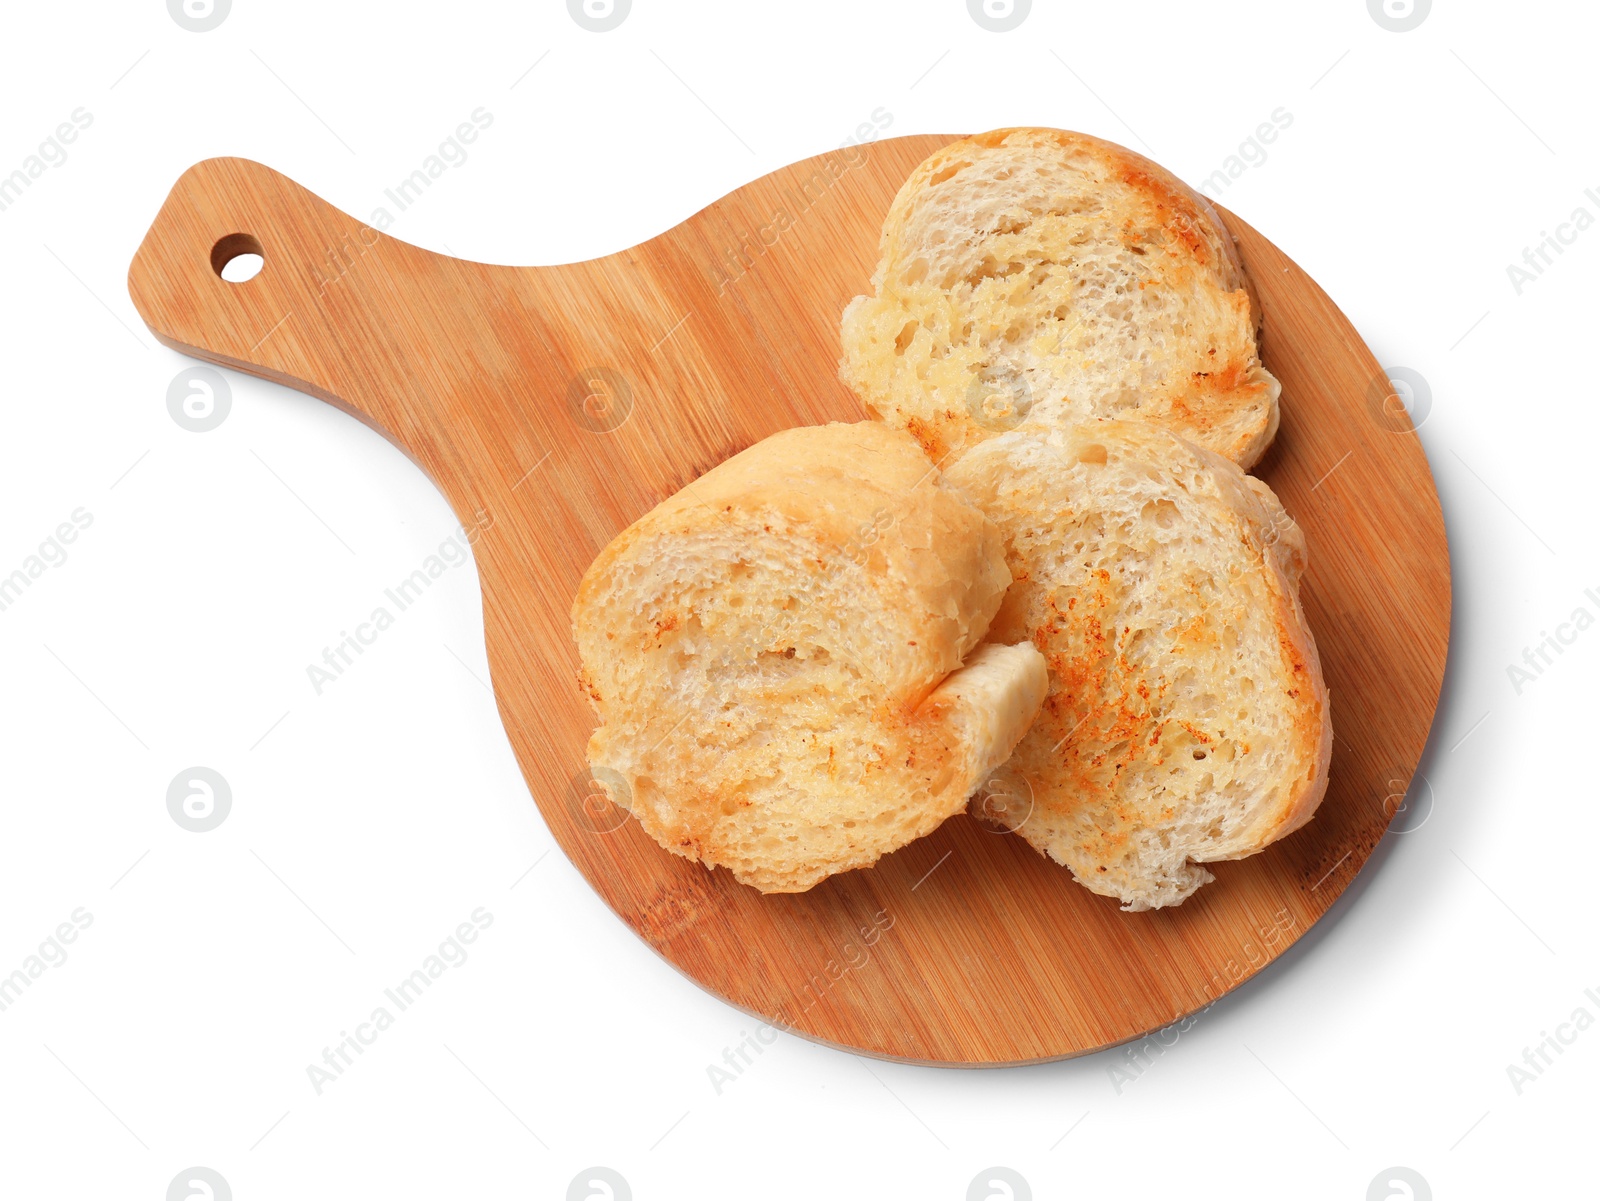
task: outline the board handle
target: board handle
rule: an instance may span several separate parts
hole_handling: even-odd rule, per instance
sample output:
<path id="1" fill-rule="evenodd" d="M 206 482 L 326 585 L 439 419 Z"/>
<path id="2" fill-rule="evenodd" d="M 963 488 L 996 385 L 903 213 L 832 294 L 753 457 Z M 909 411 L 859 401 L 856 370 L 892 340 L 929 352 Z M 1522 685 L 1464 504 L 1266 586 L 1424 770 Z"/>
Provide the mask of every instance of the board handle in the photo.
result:
<path id="1" fill-rule="evenodd" d="M 434 409 L 404 365 L 431 336 L 428 305 L 445 308 L 471 284 L 467 277 L 475 267 L 396 240 L 336 208 L 276 171 L 244 158 L 216 158 L 196 164 L 179 177 L 135 255 L 129 271 L 129 292 L 137 310 L 158 341 L 180 352 L 297 388 L 346 410 L 371 425 L 420 460 L 432 459 Z M 241 254 L 261 254 L 262 268 L 249 280 L 233 283 L 223 277 L 224 267 Z"/>

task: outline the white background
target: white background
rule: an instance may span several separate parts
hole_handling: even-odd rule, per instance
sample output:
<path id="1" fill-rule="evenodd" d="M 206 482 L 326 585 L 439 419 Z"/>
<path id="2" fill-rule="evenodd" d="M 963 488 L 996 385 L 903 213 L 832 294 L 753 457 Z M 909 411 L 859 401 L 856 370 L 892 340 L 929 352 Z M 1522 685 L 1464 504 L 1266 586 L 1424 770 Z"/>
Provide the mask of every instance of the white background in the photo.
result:
<path id="1" fill-rule="evenodd" d="M 1592 1188 L 1600 1030 L 1587 1030 L 1518 1095 L 1506 1068 L 1600 989 L 1593 917 L 1596 632 L 1587 632 L 1519 696 L 1506 668 L 1597 590 L 1594 342 L 1600 229 L 1588 230 L 1518 296 L 1505 269 L 1600 187 L 1593 121 L 1593 7 L 1441 1 L 1414 32 L 1385 32 L 1360 1 L 1038 3 L 1014 33 L 981 30 L 959 0 L 695 4 L 640 0 L 616 31 L 588 33 L 554 0 L 447 5 L 241 0 L 214 32 L 185 32 L 158 1 L 7 5 L 0 93 L 0 175 L 17 168 L 78 107 L 94 122 L 0 217 L 4 394 L 0 444 L 0 574 L 9 574 L 80 507 L 93 523 L 0 617 L 0 975 L 19 969 L 77 908 L 93 922 L 0 1017 L 0 1194 L 19 1197 L 161 1198 L 181 1168 L 209 1165 L 239 1197 L 563 1197 L 580 1168 L 610 1165 L 640 1198 L 960 1198 L 990 1164 L 1019 1171 L 1037 1197 L 1364 1198 L 1382 1168 L 1411 1167 L 1439 1198 L 1577 1195 Z M 1433 809 L 1420 829 L 1390 835 L 1335 910 L 1282 961 L 1210 1011 L 1134 1084 L 1113 1087 L 1114 1052 L 1032 1069 L 953 1071 L 884 1064 L 783 1036 L 719 1096 L 706 1070 L 753 1025 L 676 974 L 618 922 L 557 850 L 523 783 L 486 690 L 479 591 L 470 567 L 455 568 L 320 697 L 304 669 L 452 533 L 453 515 L 420 472 L 378 436 L 316 400 L 237 374 L 224 424 L 197 435 L 168 416 L 165 390 L 187 361 L 154 343 L 126 296 L 128 261 L 174 179 L 196 160 L 227 153 L 263 160 L 363 218 L 479 105 L 495 123 L 389 232 L 463 257 L 532 265 L 587 258 L 649 239 L 750 178 L 841 143 L 881 105 L 894 116 L 886 136 L 1040 123 L 1090 131 L 1139 148 L 1198 184 L 1280 106 L 1294 122 L 1221 197 L 1320 280 L 1386 364 L 1420 371 L 1433 395 L 1422 430 L 1451 533 L 1456 607 L 1446 691 L 1425 763 Z M 494 922 L 434 987 L 319 1097 L 305 1070 L 480 905 Z M 194 764 L 222 772 L 234 801 L 220 828 L 195 835 L 168 817 L 167 784 Z"/>

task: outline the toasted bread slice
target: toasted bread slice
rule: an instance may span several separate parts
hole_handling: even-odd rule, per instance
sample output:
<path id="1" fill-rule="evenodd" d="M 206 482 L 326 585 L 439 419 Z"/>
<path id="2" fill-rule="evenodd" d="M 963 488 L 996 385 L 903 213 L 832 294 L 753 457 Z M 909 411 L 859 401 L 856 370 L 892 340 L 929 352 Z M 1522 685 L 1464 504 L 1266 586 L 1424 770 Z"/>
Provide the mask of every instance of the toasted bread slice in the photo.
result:
<path id="1" fill-rule="evenodd" d="M 644 516 L 601 552 L 580 584 L 572 612 L 584 681 L 602 721 L 587 749 L 594 772 L 662 846 L 766 892 L 803 892 L 833 873 L 866 866 L 960 811 L 979 782 L 1007 758 L 1038 710 L 1046 688 L 1044 660 L 1031 645 L 978 647 L 1010 581 L 997 528 L 947 483 L 905 432 L 867 422 L 795 429 L 772 436 L 720 465 Z"/>
<path id="2" fill-rule="evenodd" d="M 1096 893 L 1118 898 L 1129 911 L 1176 905 L 1213 877 L 1199 864 L 1251 855 L 1309 821 L 1325 791 L 1332 736 L 1328 695 L 1297 591 L 1306 560 L 1305 538 L 1269 488 L 1225 460 L 1157 427 L 1127 422 L 1056 423 L 1036 412 L 1022 427 L 974 447 L 951 468 L 948 477 L 1002 527 L 1014 581 L 989 634 L 1000 643 L 1030 638 L 1050 663 L 1050 692 L 1040 715 L 1007 766 L 1031 787 L 1031 810 L 1008 824 Z"/>
<path id="3" fill-rule="evenodd" d="M 884 224 L 873 295 L 852 300 L 843 316 L 841 379 L 859 394 L 871 415 L 912 432 L 937 463 L 1018 424 L 1033 407 L 1062 406 L 1069 420 L 1115 418 L 1159 424 L 1247 468 L 1262 455 L 1277 430 L 1279 383 L 1259 362 L 1256 340 L 1259 319 L 1234 242 L 1209 204 L 1169 172 L 1123 147 L 1085 135 L 1049 129 L 1006 129 L 956 141 L 920 164 L 899 191 Z"/>

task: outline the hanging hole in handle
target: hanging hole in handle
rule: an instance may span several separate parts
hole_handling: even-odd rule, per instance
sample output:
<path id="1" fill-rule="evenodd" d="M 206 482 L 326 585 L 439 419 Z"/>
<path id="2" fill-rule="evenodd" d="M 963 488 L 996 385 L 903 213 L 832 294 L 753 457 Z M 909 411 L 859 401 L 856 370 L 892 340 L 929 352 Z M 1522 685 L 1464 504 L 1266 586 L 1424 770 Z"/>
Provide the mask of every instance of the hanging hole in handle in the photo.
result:
<path id="1" fill-rule="evenodd" d="M 220 278 L 231 283 L 243 283 L 255 277 L 264 267 L 264 250 L 258 238 L 246 233 L 235 233 L 224 236 L 213 245 L 210 258 L 213 269 Z"/>

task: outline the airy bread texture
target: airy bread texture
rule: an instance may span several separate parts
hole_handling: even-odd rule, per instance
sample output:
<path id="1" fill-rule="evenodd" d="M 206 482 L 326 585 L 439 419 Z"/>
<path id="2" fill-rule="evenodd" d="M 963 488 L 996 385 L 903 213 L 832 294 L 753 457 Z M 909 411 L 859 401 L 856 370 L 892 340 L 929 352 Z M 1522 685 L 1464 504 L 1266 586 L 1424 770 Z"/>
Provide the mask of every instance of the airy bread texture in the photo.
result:
<path id="1" fill-rule="evenodd" d="M 1304 537 L 1268 487 L 1220 457 L 1151 425 L 1110 421 L 1070 424 L 1036 412 L 1021 427 L 971 449 L 948 474 L 1001 527 L 1014 580 L 989 635 L 999 642 L 1031 639 L 1049 660 L 1050 691 L 1040 715 L 1007 766 L 1031 786 L 1032 808 L 1015 828 L 1036 848 L 1070 869 L 1081 884 L 1136 911 L 1178 904 L 1213 877 L 1199 863 L 1246 857 L 1308 822 L 1325 792 L 1332 739 L 1329 697 L 1296 590 L 1307 560 Z"/>
<path id="2" fill-rule="evenodd" d="M 1031 645 L 978 647 L 1010 582 L 998 529 L 946 482 L 907 433 L 867 422 L 792 429 L 766 439 L 715 468 L 640 519 L 602 551 L 581 581 L 572 612 L 584 683 L 602 720 L 587 749 L 594 772 L 663 847 L 768 892 L 803 892 L 833 873 L 867 866 L 959 812 L 978 783 L 1007 758 L 1036 715 L 1046 689 L 1045 661 Z"/>
<path id="3" fill-rule="evenodd" d="M 873 295 L 853 300 L 843 313 L 841 379 L 858 393 L 872 416 L 911 431 L 936 463 L 1016 426 L 1032 408 L 1061 406 L 1069 419 L 1116 418 L 1162 425 L 1248 469 L 1262 454 L 1277 431 L 1279 383 L 1259 362 L 1256 341 L 1259 318 L 1233 241 L 1208 203 L 1166 170 L 1127 149 L 1086 135 L 1048 129 L 1005 129 L 957 141 L 924 160 L 901 188 L 884 223 Z"/>

